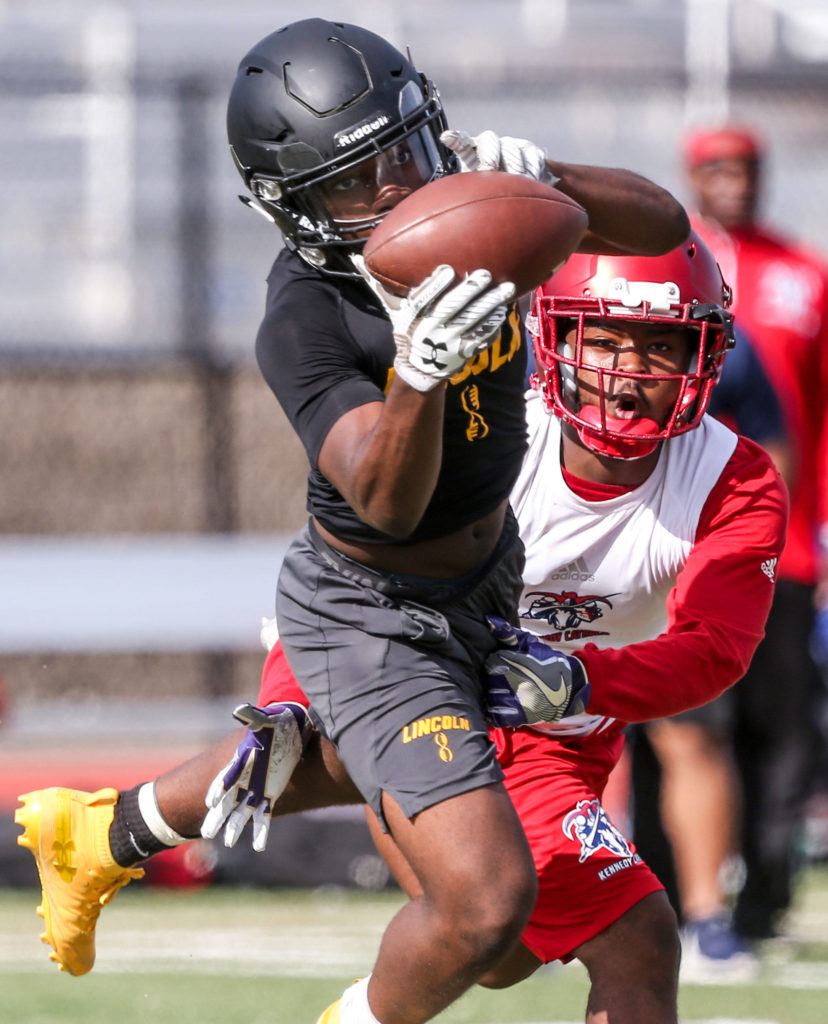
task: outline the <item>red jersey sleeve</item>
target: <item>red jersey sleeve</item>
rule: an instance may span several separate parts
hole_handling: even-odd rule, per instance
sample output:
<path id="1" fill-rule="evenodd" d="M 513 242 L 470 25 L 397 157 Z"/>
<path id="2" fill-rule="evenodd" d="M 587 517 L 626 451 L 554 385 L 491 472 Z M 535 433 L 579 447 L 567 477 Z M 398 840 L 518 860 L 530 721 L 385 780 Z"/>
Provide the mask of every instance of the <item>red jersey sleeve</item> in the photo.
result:
<path id="1" fill-rule="evenodd" d="M 261 682 L 257 702 L 260 708 L 270 703 L 293 702 L 301 704 L 305 707 L 309 707 L 309 702 L 294 676 L 289 665 L 280 640 L 279 639 L 268 653 L 263 669 Z"/>
<path id="2" fill-rule="evenodd" d="M 786 489 L 764 450 L 742 437 L 705 504 L 698 525 L 694 546 L 667 600 L 668 627 L 659 637 L 617 649 L 602 649 L 590 644 L 577 654 L 585 666 L 593 688 L 588 711 L 631 723 L 668 716 L 710 701 L 742 677 L 762 636 L 772 599 L 776 565 L 784 543 L 788 504 Z"/>

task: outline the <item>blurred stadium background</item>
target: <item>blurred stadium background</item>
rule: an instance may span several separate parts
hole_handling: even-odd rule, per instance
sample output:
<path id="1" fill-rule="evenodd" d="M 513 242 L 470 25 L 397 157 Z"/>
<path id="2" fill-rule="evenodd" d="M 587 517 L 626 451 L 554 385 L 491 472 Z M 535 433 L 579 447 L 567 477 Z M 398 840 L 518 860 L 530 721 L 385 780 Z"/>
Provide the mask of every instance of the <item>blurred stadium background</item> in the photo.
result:
<path id="1" fill-rule="evenodd" d="M 242 208 L 224 134 L 224 105 L 236 65 L 249 46 L 268 32 L 307 13 L 358 22 L 403 46 L 439 86 L 453 126 L 529 137 L 563 160 L 632 167 L 684 197 L 677 147 L 687 126 L 731 117 L 761 130 L 771 147 L 768 218 L 820 247 L 828 231 L 828 5 L 818 0 L 445 0 L 320 2 L 304 10 L 279 0 L 176 0 L 0 0 L 0 568 L 0 649 L 4 708 L 0 730 L 0 883 L 34 884 L 31 861 L 15 845 L 10 813 L 17 793 L 38 785 L 126 786 L 157 774 L 229 727 L 233 702 L 256 695 L 261 658 L 258 620 L 271 612 L 276 575 L 286 540 L 304 519 L 304 456 L 254 367 L 252 347 L 264 297 L 264 278 L 280 241 L 271 226 Z M 276 823 L 268 855 L 198 850 L 193 864 L 169 864 L 166 879 L 199 875 L 294 884 L 334 882 L 378 889 L 389 884 L 355 809 Z"/>

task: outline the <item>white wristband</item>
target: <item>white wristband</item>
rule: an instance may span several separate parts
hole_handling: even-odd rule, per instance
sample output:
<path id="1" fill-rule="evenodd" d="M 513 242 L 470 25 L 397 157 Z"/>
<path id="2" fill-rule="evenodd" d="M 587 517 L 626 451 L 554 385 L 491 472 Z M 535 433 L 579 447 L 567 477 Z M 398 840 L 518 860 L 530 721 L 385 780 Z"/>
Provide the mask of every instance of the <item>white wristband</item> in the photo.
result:
<path id="1" fill-rule="evenodd" d="M 139 811 L 146 825 L 158 840 L 168 846 L 176 846 L 190 841 L 190 838 L 181 836 L 166 823 L 161 814 L 155 794 L 155 782 L 146 783 L 139 789 L 138 798 Z"/>

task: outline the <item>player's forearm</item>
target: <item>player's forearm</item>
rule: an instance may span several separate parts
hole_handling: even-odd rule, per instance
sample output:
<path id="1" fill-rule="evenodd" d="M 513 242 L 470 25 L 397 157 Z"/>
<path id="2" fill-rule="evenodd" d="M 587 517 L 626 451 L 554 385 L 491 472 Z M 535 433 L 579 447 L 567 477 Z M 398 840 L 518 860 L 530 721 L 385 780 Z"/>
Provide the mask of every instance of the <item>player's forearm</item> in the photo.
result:
<path id="1" fill-rule="evenodd" d="M 306 746 L 304 754 L 285 789 L 276 801 L 273 808 L 273 816 L 278 817 L 324 807 L 349 805 L 362 803 L 364 799 L 353 783 L 337 755 L 334 746 L 318 734 L 314 734 Z"/>
<path id="2" fill-rule="evenodd" d="M 628 722 L 643 722 L 669 716 L 709 702 L 742 677 L 761 638 L 762 630 L 752 634 L 723 623 L 699 623 L 698 628 L 682 632 L 667 633 L 653 640 L 630 645 L 624 648 L 600 650 L 591 645 L 576 654 L 585 666 L 592 688 L 588 711 Z"/>
<path id="3" fill-rule="evenodd" d="M 656 256 L 667 252 L 683 243 L 690 231 L 689 219 L 682 205 L 666 190 L 632 171 L 561 163 L 549 160 L 550 168 L 559 181 L 556 187 L 585 208 L 589 216 L 589 231 L 579 249 L 586 252 L 629 252 Z"/>
<path id="4" fill-rule="evenodd" d="M 155 795 L 160 813 L 167 824 L 183 837 L 198 837 L 205 812 L 205 795 L 215 775 L 227 764 L 245 730 L 235 730 L 189 760 L 176 766 L 155 780 Z"/>

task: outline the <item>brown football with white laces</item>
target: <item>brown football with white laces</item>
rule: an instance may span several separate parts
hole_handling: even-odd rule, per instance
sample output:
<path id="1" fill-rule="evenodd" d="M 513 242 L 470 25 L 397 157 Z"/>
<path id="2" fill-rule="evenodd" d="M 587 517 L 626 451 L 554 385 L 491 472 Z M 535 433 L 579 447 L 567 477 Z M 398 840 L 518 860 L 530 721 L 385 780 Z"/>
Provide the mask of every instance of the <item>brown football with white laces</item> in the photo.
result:
<path id="1" fill-rule="evenodd" d="M 392 294 L 403 295 L 426 278 L 440 263 L 452 266 L 459 278 L 475 269 L 484 268 L 491 272 L 494 284 L 513 281 L 518 296 L 531 291 L 547 280 L 578 246 L 588 227 L 587 213 L 579 204 L 554 188 L 528 177 L 499 171 L 475 171 L 442 177 L 416 190 L 391 210 L 367 239 L 363 253 L 366 268 Z"/>

